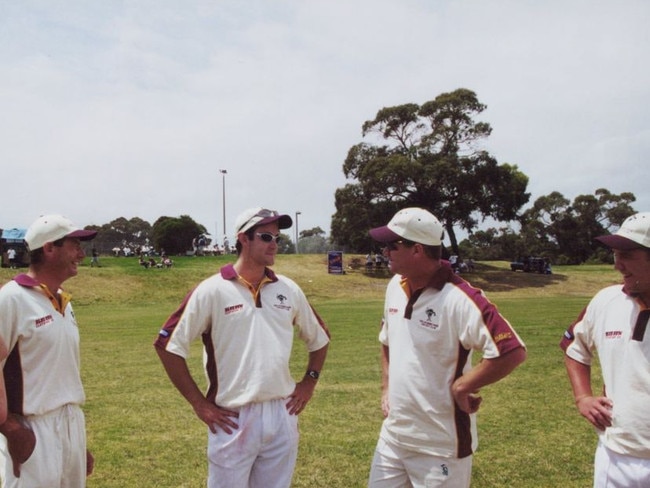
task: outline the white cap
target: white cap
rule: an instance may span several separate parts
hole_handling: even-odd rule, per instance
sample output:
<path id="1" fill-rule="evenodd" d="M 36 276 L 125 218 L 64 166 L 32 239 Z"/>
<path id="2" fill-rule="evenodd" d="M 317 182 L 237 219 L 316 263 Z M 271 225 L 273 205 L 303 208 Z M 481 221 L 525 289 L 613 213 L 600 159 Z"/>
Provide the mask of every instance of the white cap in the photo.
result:
<path id="1" fill-rule="evenodd" d="M 379 242 L 383 243 L 396 241 L 402 239 L 421 244 L 435 246 L 441 246 L 444 233 L 443 226 L 435 216 L 426 210 L 421 208 L 407 208 L 397 212 L 386 226 L 371 229 L 369 232 L 372 238 Z"/>
<path id="2" fill-rule="evenodd" d="M 623 223 L 618 231 L 614 234 L 595 237 L 598 241 L 613 249 L 622 250 L 631 250 L 642 247 L 646 248 L 650 248 L 650 212 L 641 212 L 627 218 Z"/>
<path id="3" fill-rule="evenodd" d="M 71 237 L 78 238 L 83 241 L 92 239 L 96 236 L 97 231 L 79 229 L 68 219 L 60 215 L 46 215 L 40 217 L 31 224 L 26 233 L 24 239 L 30 252 L 43 247 L 46 242 L 53 242 L 66 237 Z"/>
<path id="4" fill-rule="evenodd" d="M 291 227 L 293 222 L 289 215 L 283 215 L 274 210 L 271 210 L 260 207 L 256 207 L 245 210 L 237 218 L 235 224 L 235 235 L 245 232 L 253 227 L 263 225 L 277 221 L 279 225 L 279 229 L 285 229 Z"/>

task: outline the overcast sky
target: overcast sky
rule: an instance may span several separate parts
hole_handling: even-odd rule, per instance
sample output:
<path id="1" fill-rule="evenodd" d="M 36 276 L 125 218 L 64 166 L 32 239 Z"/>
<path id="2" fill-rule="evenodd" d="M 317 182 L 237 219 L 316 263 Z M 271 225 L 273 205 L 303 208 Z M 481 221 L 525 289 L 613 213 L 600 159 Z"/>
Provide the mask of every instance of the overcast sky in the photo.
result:
<path id="1" fill-rule="evenodd" d="M 350 147 L 362 141 L 361 126 L 383 107 L 409 103 L 421 104 L 460 87 L 471 89 L 488 108 L 479 117 L 494 129 L 484 146 L 501 163 L 516 164 L 529 178 L 530 201 L 557 190 L 570 199 L 603 187 L 615 193 L 634 192 L 637 211 L 650 211 L 650 115 L 650 1 L 511 0 L 211 0 L 0 0 L 0 160 L 2 165 L 0 228 L 25 227 L 42 213 L 62 213 L 80 225 L 103 224 L 119 217 L 139 217 L 153 223 L 158 217 L 188 215 L 223 239 L 222 169 L 226 169 L 226 231 L 232 237 L 235 218 L 245 208 L 261 205 L 299 216 L 299 230 L 318 226 L 329 233 L 335 190 L 346 184 L 341 167 Z"/>

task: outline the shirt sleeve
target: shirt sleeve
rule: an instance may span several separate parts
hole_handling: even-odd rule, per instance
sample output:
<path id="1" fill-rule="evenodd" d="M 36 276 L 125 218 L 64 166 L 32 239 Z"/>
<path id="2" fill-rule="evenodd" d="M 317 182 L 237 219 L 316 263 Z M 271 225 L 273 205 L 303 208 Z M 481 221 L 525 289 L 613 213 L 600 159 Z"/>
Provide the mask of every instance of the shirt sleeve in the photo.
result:
<path id="1" fill-rule="evenodd" d="M 468 296 L 469 300 L 461 301 L 459 315 L 456 320 L 460 328 L 460 341 L 464 348 L 482 351 L 484 358 L 489 359 L 499 357 L 519 347 L 525 347 L 524 343 L 509 322 L 501 314 L 495 305 L 491 303 L 479 289 L 468 288 L 462 291 Z"/>
<path id="2" fill-rule="evenodd" d="M 589 307 L 585 307 L 576 320 L 565 332 L 560 343 L 560 347 L 568 357 L 586 365 L 591 365 L 592 359 L 593 339 L 591 321 L 589 318 Z"/>
<path id="3" fill-rule="evenodd" d="M 294 324 L 297 328 L 299 337 L 303 340 L 309 352 L 313 352 L 322 348 L 330 342 L 330 333 L 325 323 L 312 306 L 300 288 L 292 281 L 287 279 L 293 289 L 293 293 L 295 298 L 295 309 Z"/>
<path id="4" fill-rule="evenodd" d="M 213 307 L 206 291 L 206 287 L 202 283 L 188 294 L 179 307 L 167 320 L 160 331 L 153 345 L 184 358 L 189 358 L 190 344 L 209 329 L 211 322 L 211 314 Z"/>

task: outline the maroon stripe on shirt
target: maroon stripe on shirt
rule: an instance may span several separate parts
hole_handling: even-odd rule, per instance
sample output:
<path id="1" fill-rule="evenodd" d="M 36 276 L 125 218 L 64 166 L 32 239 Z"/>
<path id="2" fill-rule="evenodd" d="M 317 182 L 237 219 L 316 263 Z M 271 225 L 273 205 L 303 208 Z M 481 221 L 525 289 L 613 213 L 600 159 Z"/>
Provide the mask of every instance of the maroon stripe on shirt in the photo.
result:
<path id="1" fill-rule="evenodd" d="M 499 355 L 503 355 L 513 350 L 523 346 L 510 325 L 507 321 L 499 312 L 495 305 L 490 302 L 482 293 L 480 289 L 474 287 L 466 281 L 455 274 L 450 281 L 464 293 L 478 307 L 481 312 L 483 322 L 488 330 L 499 351 Z"/>
<path id="2" fill-rule="evenodd" d="M 211 402 L 215 403 L 218 390 L 218 382 L 217 367 L 215 355 L 214 344 L 212 338 L 211 331 L 209 330 L 202 334 L 202 341 L 205 349 L 206 359 L 205 369 L 208 380 L 208 389 L 205 397 Z"/>
<path id="3" fill-rule="evenodd" d="M 188 293 L 176 311 L 172 313 L 163 326 L 154 342 L 154 346 L 161 349 L 166 349 L 167 344 L 181 317 L 193 292 L 193 290 Z"/>
<path id="4" fill-rule="evenodd" d="M 16 414 L 23 415 L 24 411 L 24 381 L 19 348 L 17 343 L 7 358 L 3 371 L 7 398 L 8 411 Z"/>
<path id="5" fill-rule="evenodd" d="M 457 458 L 463 458 L 472 454 L 472 445 L 471 424 L 470 415 L 459 408 L 455 401 L 454 403 L 454 411 L 456 434 L 458 443 L 457 448 Z M 464 348 L 459 344 L 458 360 L 454 377 L 456 379 L 462 376 L 463 370 L 467 362 L 469 355 L 469 350 Z"/>
<path id="6" fill-rule="evenodd" d="M 587 309 L 586 310 L 586 306 L 581 312 L 578 317 L 570 326 L 565 332 L 561 341 L 559 345 L 562 350 L 566 352 L 567 349 L 574 340 L 574 329 L 578 322 L 582 320 L 585 314 Z"/>

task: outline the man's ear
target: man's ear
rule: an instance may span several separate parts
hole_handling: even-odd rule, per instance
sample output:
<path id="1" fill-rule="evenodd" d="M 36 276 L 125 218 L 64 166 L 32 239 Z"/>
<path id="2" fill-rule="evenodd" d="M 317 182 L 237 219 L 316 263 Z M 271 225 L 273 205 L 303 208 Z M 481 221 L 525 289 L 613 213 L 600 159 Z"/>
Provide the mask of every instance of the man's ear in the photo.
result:
<path id="1" fill-rule="evenodd" d="M 54 245 L 52 242 L 47 242 L 43 245 L 43 249 L 44 253 L 51 253 L 55 246 Z"/>

